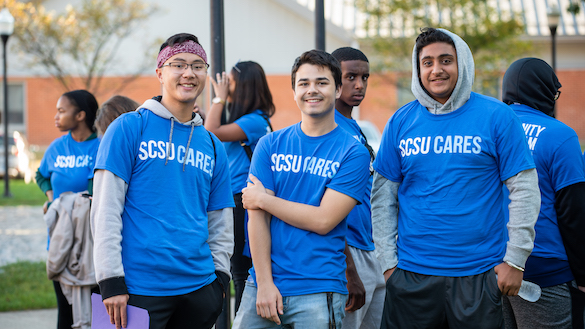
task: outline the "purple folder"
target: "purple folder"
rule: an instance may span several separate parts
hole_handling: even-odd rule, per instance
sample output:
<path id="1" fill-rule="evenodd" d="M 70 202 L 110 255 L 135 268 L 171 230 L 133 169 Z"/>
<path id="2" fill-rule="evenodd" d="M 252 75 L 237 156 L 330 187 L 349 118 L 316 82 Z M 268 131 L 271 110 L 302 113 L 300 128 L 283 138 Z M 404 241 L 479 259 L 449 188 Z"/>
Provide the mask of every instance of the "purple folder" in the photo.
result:
<path id="1" fill-rule="evenodd" d="M 91 297 L 92 307 L 92 329 L 116 329 L 115 325 L 110 323 L 110 318 L 102 301 L 101 295 L 93 293 Z M 127 329 L 145 329 L 149 328 L 149 315 L 147 310 L 135 306 L 127 305 Z"/>

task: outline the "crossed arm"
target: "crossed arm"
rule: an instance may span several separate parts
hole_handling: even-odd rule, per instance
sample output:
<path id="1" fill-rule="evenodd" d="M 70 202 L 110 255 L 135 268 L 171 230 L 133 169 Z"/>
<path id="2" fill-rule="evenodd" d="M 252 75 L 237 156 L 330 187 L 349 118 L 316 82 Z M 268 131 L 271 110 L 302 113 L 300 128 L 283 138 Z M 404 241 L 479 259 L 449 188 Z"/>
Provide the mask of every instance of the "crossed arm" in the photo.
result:
<path id="1" fill-rule="evenodd" d="M 313 232 L 321 235 L 325 235 L 335 228 L 349 213 L 358 202 L 349 196 L 329 188 L 326 189 L 319 206 L 314 206 L 285 200 L 274 196 L 274 193 L 268 193 L 260 181 L 254 176 L 250 174 L 250 179 L 252 183 L 242 190 L 243 194 L 242 200 L 245 208 L 249 210 L 263 210 L 277 217 L 288 224 L 298 228 Z"/>
<path id="2" fill-rule="evenodd" d="M 251 182 L 243 191 L 242 201 L 244 206 L 248 211 L 249 220 L 248 225 L 248 232 L 250 240 L 250 249 L 254 266 L 258 288 L 256 306 L 258 315 L 280 324 L 279 314 L 283 314 L 282 296 L 273 281 L 271 266 L 271 242 L 270 223 L 272 215 L 295 227 L 323 235 L 328 233 L 342 221 L 356 204 L 356 200 L 346 195 L 331 189 L 327 189 L 318 207 L 289 201 L 276 197 L 273 191 L 265 189 L 261 182 L 254 176 L 250 175 Z M 313 220 L 317 217 L 321 220 Z"/>

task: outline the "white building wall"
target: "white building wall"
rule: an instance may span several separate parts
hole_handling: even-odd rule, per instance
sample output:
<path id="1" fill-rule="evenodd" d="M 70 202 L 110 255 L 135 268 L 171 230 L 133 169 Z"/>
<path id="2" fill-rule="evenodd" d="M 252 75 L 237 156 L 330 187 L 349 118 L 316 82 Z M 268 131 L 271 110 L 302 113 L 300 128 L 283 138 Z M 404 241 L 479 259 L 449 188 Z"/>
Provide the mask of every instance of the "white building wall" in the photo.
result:
<path id="1" fill-rule="evenodd" d="M 288 74 L 294 59 L 304 51 L 314 48 L 315 39 L 314 28 L 314 0 L 224 0 L 226 63 L 227 70 L 239 60 L 252 60 L 260 63 L 268 74 Z M 188 32 L 196 35 L 211 57 L 210 22 L 210 0 L 142 0 L 147 3 L 159 5 L 159 10 L 149 20 L 137 28 L 122 46 L 107 75 L 124 75 L 134 73 L 144 60 L 152 64 L 143 74 L 154 74 L 155 59 L 158 47 L 165 39 L 175 33 Z M 362 36 L 366 34 L 361 25 L 365 20 L 365 14 L 358 12 L 352 0 L 325 0 L 326 32 L 326 50 L 330 52 L 341 46 L 359 46 L 355 35 Z M 579 69 L 585 67 L 584 55 L 585 8 L 581 0 L 582 11 L 574 17 L 564 11 L 570 0 L 550 0 L 560 5 L 562 15 L 557 37 L 557 64 L 560 69 L 570 68 Z M 492 0 L 503 16 L 509 15 L 511 10 L 519 14 L 526 25 L 527 39 L 537 42 L 539 51 L 533 55 L 546 59 L 551 57 L 546 14 L 547 2 L 539 0 Z M 22 57 L 26 55 L 9 51 L 9 76 L 46 75 L 41 67 L 27 67 Z M 48 9 L 63 13 L 67 4 L 78 5 L 82 0 L 47 0 L 42 3 Z M 382 35 L 388 35 L 383 31 L 370 31 Z M 9 46 L 16 41 L 12 38 L 9 42 Z"/>
<path id="2" fill-rule="evenodd" d="M 230 68 L 239 60 L 252 60 L 258 62 L 265 70 L 267 74 L 288 74 L 295 58 L 303 52 L 314 48 L 315 41 L 313 12 L 292 0 L 224 0 L 224 26 L 226 68 Z M 107 75 L 123 75 L 135 72 L 147 52 L 152 52 L 148 59 L 153 64 L 144 74 L 154 74 L 156 58 L 160 44 L 167 38 L 176 33 L 187 32 L 196 35 L 207 53 L 209 62 L 211 55 L 210 14 L 210 0 L 175 0 L 171 1 L 151 0 L 142 0 L 147 3 L 156 4 L 160 9 L 148 21 L 135 30 L 131 36 L 125 40 L 118 53 L 114 65 Z M 343 29 L 328 23 L 326 27 L 326 50 L 331 52 L 339 47 L 355 45 L 354 39 Z M 19 75 L 43 74 L 41 68 L 29 68 L 18 63 L 23 61 L 15 54 L 11 54 L 13 66 L 10 74 Z M 54 10 L 58 13 L 64 12 L 67 4 L 78 5 L 81 0 L 48 0 L 43 3 L 46 9 Z"/>
<path id="3" fill-rule="evenodd" d="M 562 70 L 581 70 L 585 69 L 585 36 L 557 36 L 556 41 L 556 68 Z M 550 64 L 552 61 L 552 46 L 551 37 L 544 38 L 527 38 L 534 42 L 534 53 L 529 56 L 540 58 L 546 61 Z"/>

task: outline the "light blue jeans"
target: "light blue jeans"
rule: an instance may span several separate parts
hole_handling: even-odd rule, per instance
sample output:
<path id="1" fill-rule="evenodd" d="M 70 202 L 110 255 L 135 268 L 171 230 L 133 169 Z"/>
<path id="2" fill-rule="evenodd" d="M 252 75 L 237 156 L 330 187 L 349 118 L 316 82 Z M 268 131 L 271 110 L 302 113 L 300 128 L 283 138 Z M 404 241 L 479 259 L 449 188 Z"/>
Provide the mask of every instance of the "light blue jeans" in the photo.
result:
<path id="1" fill-rule="evenodd" d="M 345 315 L 345 304 L 347 300 L 347 295 L 336 293 L 321 293 L 295 296 L 283 297 L 283 315 L 279 316 L 282 324 L 278 325 L 274 322 L 263 318 L 257 314 L 256 305 L 257 289 L 251 278 L 248 278 L 243 294 L 241 303 L 232 327 L 232 329 L 252 329 L 285 328 L 299 328 L 328 329 L 333 328 L 340 329 Z M 332 296 L 328 303 L 328 294 Z"/>

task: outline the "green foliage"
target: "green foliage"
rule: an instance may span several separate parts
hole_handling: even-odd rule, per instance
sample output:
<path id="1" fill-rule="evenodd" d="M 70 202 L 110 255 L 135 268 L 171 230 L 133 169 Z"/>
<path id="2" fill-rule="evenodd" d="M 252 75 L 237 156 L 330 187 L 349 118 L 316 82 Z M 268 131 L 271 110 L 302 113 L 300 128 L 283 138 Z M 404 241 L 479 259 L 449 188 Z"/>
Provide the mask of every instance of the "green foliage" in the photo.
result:
<path id="1" fill-rule="evenodd" d="M 503 71 L 514 60 L 528 53 L 531 48 L 530 43 L 519 40 L 519 36 L 523 34 L 524 28 L 517 13 L 499 14 L 490 1 L 480 0 L 356 0 L 357 7 L 370 16 L 365 25 L 367 31 L 382 31 L 369 36 L 364 40 L 365 46 L 376 53 L 373 69 L 380 69 L 402 71 L 411 70 L 411 61 L 412 51 L 416 37 L 420 32 L 420 28 L 428 26 L 445 28 L 461 36 L 468 44 L 474 56 L 477 72 L 483 74 L 493 75 Z M 383 34 L 384 31 L 391 31 L 387 34 Z"/>
<path id="2" fill-rule="evenodd" d="M 17 262 L 0 267 L 0 312 L 22 310 L 53 308 L 57 306 L 52 281 L 47 279 L 45 262 Z"/>
<path id="3" fill-rule="evenodd" d="M 567 12 L 571 13 L 574 15 L 578 15 L 580 11 L 580 7 L 578 1 L 578 0 L 574 2 L 572 0 L 567 8 Z"/>
<path id="4" fill-rule="evenodd" d="M 12 196 L 11 198 L 7 198 L 3 197 L 5 184 L 3 178 L 0 182 L 0 190 L 2 194 L 0 196 L 0 206 L 8 206 L 29 205 L 42 206 L 47 198 L 40 189 L 34 182 L 27 184 L 21 179 L 11 179 L 9 183 L 9 189 Z"/>
<path id="5" fill-rule="evenodd" d="M 157 10 L 156 6 L 147 5 L 140 0 L 82 0 L 79 9 L 67 4 L 64 13 L 57 14 L 44 8 L 39 2 L 23 2 L 15 0 L 5 0 L 4 4 L 15 18 L 15 27 L 14 36 L 18 41 L 16 48 L 29 56 L 31 66 L 39 65 L 59 81 L 66 91 L 82 87 L 97 94 L 100 87 L 101 79 L 112 65 L 120 45 L 140 24 L 145 21 Z M 82 77 L 83 86 L 75 86 L 71 76 Z M 141 66 L 135 76 L 145 68 Z"/>

